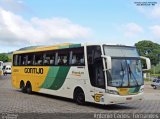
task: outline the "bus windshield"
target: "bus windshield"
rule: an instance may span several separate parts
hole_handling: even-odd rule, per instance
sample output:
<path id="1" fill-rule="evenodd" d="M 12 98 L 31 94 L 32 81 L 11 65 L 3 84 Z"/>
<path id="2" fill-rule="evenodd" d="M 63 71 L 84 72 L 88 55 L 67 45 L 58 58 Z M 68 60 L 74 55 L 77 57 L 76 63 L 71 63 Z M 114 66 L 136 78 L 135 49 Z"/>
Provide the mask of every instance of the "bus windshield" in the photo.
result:
<path id="1" fill-rule="evenodd" d="M 111 70 L 107 72 L 108 76 L 108 84 L 109 86 L 120 87 L 131 87 L 140 86 L 144 84 L 142 74 L 141 62 L 140 59 L 136 58 L 112 58 L 112 68 Z"/>

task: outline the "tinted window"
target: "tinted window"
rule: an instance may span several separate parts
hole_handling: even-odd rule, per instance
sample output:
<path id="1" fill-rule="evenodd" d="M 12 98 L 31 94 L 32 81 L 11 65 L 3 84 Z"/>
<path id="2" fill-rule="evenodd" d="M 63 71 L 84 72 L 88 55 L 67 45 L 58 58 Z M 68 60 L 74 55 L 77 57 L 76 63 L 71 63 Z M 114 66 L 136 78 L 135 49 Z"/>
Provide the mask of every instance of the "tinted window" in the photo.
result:
<path id="1" fill-rule="evenodd" d="M 43 65 L 43 53 L 36 53 L 34 56 L 34 65 L 40 66 Z"/>
<path id="2" fill-rule="evenodd" d="M 75 66 L 81 66 L 85 65 L 84 54 L 84 48 L 73 48 L 75 49 L 71 49 L 70 54 L 70 60 L 69 64 Z"/>
<path id="3" fill-rule="evenodd" d="M 24 66 L 22 65 L 27 65 L 27 55 L 21 55 L 21 58 L 20 65 Z"/>
<path id="4" fill-rule="evenodd" d="M 18 65 L 18 55 L 14 55 L 13 58 L 13 65 L 16 66 Z"/>
<path id="5" fill-rule="evenodd" d="M 158 83 L 160 83 L 160 80 L 155 81 Z"/>
<path id="6" fill-rule="evenodd" d="M 53 52 L 48 52 L 44 54 L 44 65 L 54 65 L 55 63 L 55 53 Z"/>
<path id="7" fill-rule="evenodd" d="M 34 53 L 29 53 L 17 55 L 14 55 L 14 60 L 13 62 L 14 66 L 24 66 L 22 65 L 31 66 L 33 65 L 38 66 L 55 66 L 53 65 L 60 66 L 83 66 L 85 65 L 84 54 L 84 47 L 79 47 L 81 48 L 70 48 L 57 50 L 51 51 L 40 52 Z"/>
<path id="8" fill-rule="evenodd" d="M 87 52 L 88 68 L 89 74 L 91 83 L 93 86 L 101 88 L 105 88 L 105 81 L 103 69 L 104 69 L 103 66 L 103 64 L 101 56 L 102 52 L 101 54 L 101 50 L 100 46 L 88 46 L 87 48 Z"/>
<path id="9" fill-rule="evenodd" d="M 56 57 L 56 64 L 54 65 L 68 65 L 69 59 L 69 54 L 68 50 L 59 50 L 58 52 L 57 50 Z"/>
<path id="10" fill-rule="evenodd" d="M 156 82 L 156 79 L 154 79 L 153 82 Z"/>
<path id="11" fill-rule="evenodd" d="M 27 65 L 33 65 L 34 57 L 34 56 L 35 55 L 31 54 L 26 55 L 28 56 Z"/>

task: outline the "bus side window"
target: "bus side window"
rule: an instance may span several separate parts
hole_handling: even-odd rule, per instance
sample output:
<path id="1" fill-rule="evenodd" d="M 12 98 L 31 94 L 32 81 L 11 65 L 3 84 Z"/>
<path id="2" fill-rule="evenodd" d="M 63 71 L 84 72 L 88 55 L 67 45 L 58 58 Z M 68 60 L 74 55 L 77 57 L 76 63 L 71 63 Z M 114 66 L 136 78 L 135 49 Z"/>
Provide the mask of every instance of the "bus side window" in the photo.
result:
<path id="1" fill-rule="evenodd" d="M 19 64 L 23 66 L 27 64 L 27 55 L 23 54 L 22 56 L 21 54 L 21 64 Z"/>
<path id="2" fill-rule="evenodd" d="M 54 65 L 55 57 L 55 53 L 53 52 L 49 52 L 45 54 L 44 55 L 44 65 Z"/>
<path id="3" fill-rule="evenodd" d="M 68 65 L 69 58 L 69 54 L 68 50 L 60 50 L 58 51 L 57 64 L 63 66 L 64 65 Z"/>
<path id="4" fill-rule="evenodd" d="M 70 58 L 70 65 L 77 66 L 84 66 L 85 65 L 84 58 L 84 48 L 80 47 L 81 48 L 75 48 L 71 49 L 70 55 L 71 53 Z"/>
<path id="5" fill-rule="evenodd" d="M 13 58 L 13 65 L 16 66 L 18 65 L 18 55 L 14 55 Z"/>
<path id="6" fill-rule="evenodd" d="M 26 56 L 25 54 L 21 54 L 19 57 L 19 65 L 22 66 L 26 65 L 26 59 L 27 61 Z"/>
<path id="7" fill-rule="evenodd" d="M 43 53 L 37 53 L 36 55 L 35 53 L 34 64 L 34 65 L 41 66 L 39 65 L 43 65 Z"/>
<path id="8" fill-rule="evenodd" d="M 33 54 L 28 54 L 27 66 L 28 65 L 33 65 Z"/>

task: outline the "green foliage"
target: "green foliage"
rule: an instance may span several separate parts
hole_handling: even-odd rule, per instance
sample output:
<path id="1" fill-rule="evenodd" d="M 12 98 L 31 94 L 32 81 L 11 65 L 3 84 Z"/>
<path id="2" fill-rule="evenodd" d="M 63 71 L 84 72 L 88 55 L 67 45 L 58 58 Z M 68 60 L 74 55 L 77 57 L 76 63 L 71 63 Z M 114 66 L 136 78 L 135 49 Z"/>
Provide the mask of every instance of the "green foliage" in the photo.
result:
<path id="1" fill-rule="evenodd" d="M 150 70 L 143 71 L 143 73 L 152 73 L 152 72 L 151 68 Z"/>
<path id="2" fill-rule="evenodd" d="M 148 81 L 147 82 L 151 80 L 148 78 L 144 78 L 144 81 Z"/>
<path id="3" fill-rule="evenodd" d="M 150 75 L 156 77 L 160 76 L 160 74 L 152 74 Z"/>
<path id="4" fill-rule="evenodd" d="M 160 74 L 160 64 L 159 64 L 155 66 L 152 66 L 151 73 L 154 74 Z"/>
<path id="5" fill-rule="evenodd" d="M 156 43 L 153 43 L 152 41 L 142 40 L 144 41 L 140 41 L 134 45 L 137 47 L 137 48 L 140 55 L 143 56 L 150 58 L 152 65 L 157 65 L 159 63 L 160 57 L 160 45 Z"/>
<path id="6" fill-rule="evenodd" d="M 9 60 L 8 56 L 4 53 L 0 54 L 0 61 L 6 62 L 10 61 Z"/>
<path id="7" fill-rule="evenodd" d="M 9 58 L 8 62 L 12 62 L 13 54 L 8 54 L 8 58 Z"/>

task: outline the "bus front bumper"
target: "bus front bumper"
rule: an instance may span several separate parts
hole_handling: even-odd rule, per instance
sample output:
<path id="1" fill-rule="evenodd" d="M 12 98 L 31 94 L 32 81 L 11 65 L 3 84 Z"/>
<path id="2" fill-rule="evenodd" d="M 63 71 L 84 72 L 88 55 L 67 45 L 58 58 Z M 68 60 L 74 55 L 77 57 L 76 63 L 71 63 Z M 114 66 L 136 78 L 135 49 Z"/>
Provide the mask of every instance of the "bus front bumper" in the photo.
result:
<path id="1" fill-rule="evenodd" d="M 143 100 L 144 99 L 143 94 L 144 93 L 140 93 L 135 95 L 129 95 L 123 96 L 119 95 L 109 94 L 107 93 L 104 98 L 105 102 L 105 104 L 116 104 L 127 103 Z"/>

